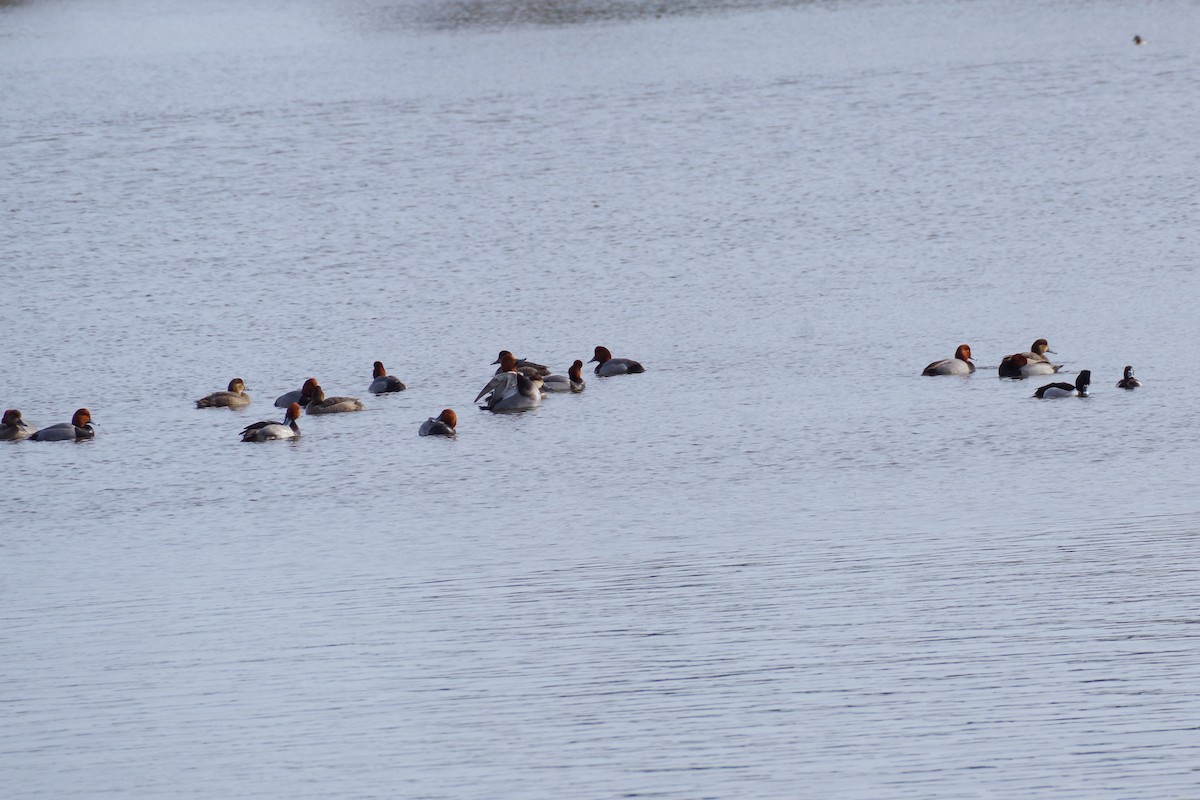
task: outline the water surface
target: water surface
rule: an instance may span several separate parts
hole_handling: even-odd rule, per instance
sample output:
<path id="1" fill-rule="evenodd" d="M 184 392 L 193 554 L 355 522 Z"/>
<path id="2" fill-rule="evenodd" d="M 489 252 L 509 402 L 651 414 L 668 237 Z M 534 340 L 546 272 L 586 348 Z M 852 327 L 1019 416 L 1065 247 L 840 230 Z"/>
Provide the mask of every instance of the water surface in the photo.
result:
<path id="1" fill-rule="evenodd" d="M 6 284 L 0 399 L 45 426 L 89 406 L 100 432 L 85 445 L 20 443 L 0 448 L 3 470 L 0 772 L 9 797 L 508 797 L 1181 798 L 1194 796 L 1198 778 L 1194 480 L 1200 431 L 1193 412 L 1197 216 L 1196 9 L 1192 4 L 888 2 L 542 3 L 220 2 L 185 8 L 152 0 L 63 1 L 0 6 L 0 236 Z M 528 414 L 491 417 L 470 407 L 500 348 L 564 369 L 600 344 L 647 364 L 645 375 L 601 380 Z M 364 395 L 376 358 L 411 387 L 354 415 L 304 419 L 298 444 L 239 445 L 241 426 L 277 414 L 270 400 L 314 374 L 331 393 Z M 995 365 L 1041 336 L 1050 339 L 1068 379 L 1089 368 L 1096 382 L 1090 399 L 1035 402 L 1033 381 L 997 381 Z M 242 375 L 256 400 L 245 412 L 197 411 L 191 402 Z M 970 342 L 981 370 L 969 379 L 921 379 L 921 367 Z M 456 442 L 417 438 L 419 422 L 450 405 L 462 419 Z M 1113 388 L 1128 363 L 1147 384 L 1132 394 Z"/>

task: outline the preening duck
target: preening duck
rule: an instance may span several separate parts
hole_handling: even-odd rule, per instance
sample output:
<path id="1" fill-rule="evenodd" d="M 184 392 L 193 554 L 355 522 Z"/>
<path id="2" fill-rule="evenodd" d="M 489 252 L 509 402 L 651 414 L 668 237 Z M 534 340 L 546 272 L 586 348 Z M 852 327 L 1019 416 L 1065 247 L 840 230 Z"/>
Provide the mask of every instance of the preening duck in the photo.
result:
<path id="1" fill-rule="evenodd" d="M 451 409 L 444 409 L 437 418 L 432 417 L 426 420 L 419 429 L 419 436 L 429 436 L 433 435 L 455 437 L 456 433 L 457 417 L 455 412 Z"/>
<path id="2" fill-rule="evenodd" d="M 551 371 L 546 366 L 524 359 L 517 359 L 510 351 L 502 350 L 492 365 L 500 365 L 495 374 L 514 370 L 531 378 L 536 378 L 549 375 Z M 510 362 L 514 366 L 507 366 Z"/>
<path id="3" fill-rule="evenodd" d="M 554 374 L 546 376 L 543 380 L 543 389 L 548 392 L 561 393 L 570 392 L 575 393 L 582 392 L 586 387 L 581 375 L 583 364 L 582 360 L 576 360 L 570 367 L 566 376 Z"/>
<path id="4" fill-rule="evenodd" d="M 369 392 L 375 394 L 380 394 L 404 391 L 407 387 L 397 378 L 387 374 L 385 367 L 381 361 L 375 361 L 373 367 L 373 380 L 369 387 Z"/>
<path id="5" fill-rule="evenodd" d="M 96 435 L 92 425 L 92 419 L 89 409 L 81 408 L 75 412 L 70 423 L 59 423 L 37 431 L 29 436 L 32 441 L 77 441 L 91 439 Z"/>
<path id="6" fill-rule="evenodd" d="M 229 382 L 227 390 L 212 393 L 196 401 L 196 408 L 224 407 L 235 408 L 242 408 L 250 403 L 250 396 L 245 393 L 245 385 L 242 378 L 234 378 Z"/>
<path id="7" fill-rule="evenodd" d="M 540 379 L 536 381 L 517 371 L 509 371 L 494 375 L 487 385 L 477 395 L 475 403 L 488 394 L 487 399 L 481 409 L 495 412 L 518 411 L 530 410 L 539 406 L 542 398 L 542 392 L 539 385 Z"/>
<path id="8" fill-rule="evenodd" d="M 1091 370 L 1081 370 L 1074 384 L 1062 382 L 1057 382 L 1045 385 L 1037 389 L 1033 396 L 1042 399 L 1046 399 L 1075 396 L 1087 397 L 1091 378 Z"/>
<path id="9" fill-rule="evenodd" d="M 1128 365 L 1124 367 L 1124 373 L 1123 378 L 1115 385 L 1119 388 L 1130 390 L 1140 387 L 1142 384 L 1134 375 L 1132 366 Z"/>
<path id="10" fill-rule="evenodd" d="M 318 385 L 313 387 L 311 397 L 304 409 L 308 415 L 316 414 L 337 413 L 359 411 L 365 408 L 364 404 L 356 398 L 343 396 L 326 398 L 322 387 Z"/>
<path id="11" fill-rule="evenodd" d="M 300 431 L 297 421 L 301 414 L 301 408 L 299 403 L 293 403 L 288 406 L 282 423 L 271 420 L 262 421 L 251 424 L 242 430 L 241 434 L 243 442 L 262 442 L 283 439 L 292 439 L 300 437 Z"/>
<path id="12" fill-rule="evenodd" d="M 313 388 L 317 386 L 318 382 L 315 378 L 309 377 L 303 384 L 300 390 L 285 393 L 276 399 L 274 403 L 275 407 L 285 408 L 289 407 L 292 403 L 297 403 L 302 406 L 306 406 L 311 398 Z"/>
<path id="13" fill-rule="evenodd" d="M 613 358 L 611 353 L 605 346 L 595 346 L 594 357 L 587 363 L 598 362 L 594 370 L 595 374 L 602 377 L 627 374 L 644 373 L 645 369 L 639 362 L 624 358 Z"/>
<path id="14" fill-rule="evenodd" d="M 953 358 L 939 360 L 930 364 L 923 370 L 922 375 L 928 376 L 949 375 L 969 375 L 975 371 L 975 366 L 970 360 L 972 356 L 970 346 L 966 344 L 960 344 L 957 349 Z"/>
<path id="15" fill-rule="evenodd" d="M 23 420 L 21 412 L 16 409 L 9 409 L 4 412 L 0 428 L 0 441 L 15 441 L 25 439 L 35 434 L 37 430 Z"/>

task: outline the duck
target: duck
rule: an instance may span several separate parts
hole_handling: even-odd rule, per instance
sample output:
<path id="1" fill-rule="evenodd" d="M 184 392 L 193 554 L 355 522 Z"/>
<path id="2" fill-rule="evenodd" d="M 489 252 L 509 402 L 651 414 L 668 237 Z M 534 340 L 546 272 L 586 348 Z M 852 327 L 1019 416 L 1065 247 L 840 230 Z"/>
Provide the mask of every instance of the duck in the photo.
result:
<path id="1" fill-rule="evenodd" d="M 428 418 L 421 426 L 419 430 L 419 436 L 428 436 L 432 435 L 452 437 L 456 436 L 457 415 L 452 409 L 445 409 L 436 417 Z"/>
<path id="2" fill-rule="evenodd" d="M 1020 379 L 1025 377 L 1055 373 L 1059 367 L 1044 361 L 1031 361 L 1025 354 L 1019 353 L 1007 356 L 1001 361 L 998 370 L 999 377 Z"/>
<path id="3" fill-rule="evenodd" d="M 544 391 L 556 393 L 563 393 L 567 392 L 576 393 L 582 392 L 586 386 L 581 376 L 583 362 L 577 359 L 570 367 L 566 376 L 554 374 L 546 376 L 543 380 Z"/>
<path id="4" fill-rule="evenodd" d="M 968 375 L 973 373 L 977 367 L 970 361 L 972 357 L 970 345 L 960 343 L 953 358 L 939 360 L 930 364 L 923 370 L 922 375 L 927 376 L 950 375 Z"/>
<path id="5" fill-rule="evenodd" d="M 322 387 L 316 385 L 312 390 L 311 396 L 305 408 L 306 413 L 310 415 L 316 414 L 350 412 L 364 410 L 364 404 L 356 398 L 343 396 L 326 398 Z"/>
<path id="6" fill-rule="evenodd" d="M 1139 35 L 1135 35 L 1132 40 L 1135 45 L 1142 45 L 1145 41 L 1145 39 Z"/>
<path id="7" fill-rule="evenodd" d="M 1062 365 L 1051 364 L 1045 353 L 1054 353 L 1050 348 L 1046 339 L 1040 338 L 1033 342 L 1029 351 L 1010 355 L 1003 358 L 999 367 L 999 376 L 1003 378 L 1022 378 L 1035 375 L 1052 374 L 1058 371 Z"/>
<path id="8" fill-rule="evenodd" d="M 28 438 L 38 431 L 32 427 L 22 418 L 21 412 L 17 409 L 8 409 L 3 414 L 2 421 L 0 421 L 0 441 L 16 441 Z"/>
<path id="9" fill-rule="evenodd" d="M 373 365 L 373 380 L 369 387 L 368 391 L 373 394 L 379 394 L 405 391 L 406 387 L 404 383 L 394 376 L 388 375 L 386 369 L 381 361 L 375 361 Z"/>
<path id="10" fill-rule="evenodd" d="M 595 374 L 602 377 L 626 374 L 633 374 L 646 372 L 644 368 L 639 362 L 630 359 L 620 358 L 613 358 L 611 353 L 605 346 L 595 346 L 594 357 L 587 363 L 598 362 L 594 370 Z"/>
<path id="11" fill-rule="evenodd" d="M 481 410 L 496 412 L 521 411 L 533 409 L 540 405 L 543 394 L 537 382 L 516 370 L 496 374 L 475 398 L 475 403 L 488 394 L 485 406 L 480 406 Z"/>
<path id="12" fill-rule="evenodd" d="M 1116 384 L 1117 388 L 1132 390 L 1143 385 L 1133 374 L 1133 368 L 1130 364 L 1124 367 L 1123 378 Z"/>
<path id="13" fill-rule="evenodd" d="M 511 371 L 513 368 L 530 378 L 536 378 L 549 375 L 550 371 L 548 367 L 525 359 L 517 359 L 510 351 L 502 350 L 492 365 L 500 365 L 495 374 Z M 505 367 L 506 362 L 510 359 L 516 367 Z"/>
<path id="14" fill-rule="evenodd" d="M 227 390 L 212 393 L 196 401 L 196 408 L 224 407 L 235 408 L 243 408 L 250 403 L 250 396 L 245 393 L 245 385 L 242 378 L 234 378 L 229 382 Z"/>
<path id="15" fill-rule="evenodd" d="M 1078 375 L 1074 384 L 1063 382 L 1057 382 L 1044 385 L 1036 390 L 1033 397 L 1043 399 L 1077 396 L 1082 397 L 1087 397 L 1091 378 L 1091 370 L 1082 370 Z"/>
<path id="16" fill-rule="evenodd" d="M 241 434 L 243 442 L 263 442 L 275 440 L 299 438 L 300 430 L 297 421 L 301 414 L 300 403 L 294 402 L 288 406 L 282 423 L 272 420 L 260 421 L 252 424 L 243 429 Z"/>
<path id="17" fill-rule="evenodd" d="M 317 379 L 310 377 L 303 384 L 300 390 L 285 393 L 276 399 L 274 403 L 274 407 L 287 408 L 293 403 L 297 403 L 302 406 L 306 405 L 311 397 L 312 389 L 317 386 Z"/>
<path id="18" fill-rule="evenodd" d="M 85 408 L 80 408 L 74 414 L 70 423 L 59 423 L 39 430 L 31 434 L 29 438 L 34 441 L 80 441 L 94 438 L 95 432 L 92 425 L 92 418 L 89 410 Z"/>

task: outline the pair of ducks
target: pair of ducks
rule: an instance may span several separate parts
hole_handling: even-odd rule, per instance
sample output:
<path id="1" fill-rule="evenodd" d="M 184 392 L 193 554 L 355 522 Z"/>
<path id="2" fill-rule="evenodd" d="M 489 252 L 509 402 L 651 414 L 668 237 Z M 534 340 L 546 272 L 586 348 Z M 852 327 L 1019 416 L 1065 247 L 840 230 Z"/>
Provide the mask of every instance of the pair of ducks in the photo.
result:
<path id="1" fill-rule="evenodd" d="M 1074 384 L 1062 382 L 1057 382 L 1045 385 L 1035 391 L 1034 398 L 1051 398 L 1077 396 L 1082 397 L 1087 397 L 1091 379 L 1091 370 L 1081 370 Z M 1133 374 L 1133 367 L 1127 364 L 1124 368 L 1123 378 L 1115 386 L 1122 389 L 1130 390 L 1140 387 L 1141 383 Z"/>
<path id="2" fill-rule="evenodd" d="M 42 429 L 36 429 L 27 423 L 18 409 L 9 409 L 4 412 L 0 425 L 0 441 L 14 441 L 28 439 L 35 441 L 79 441 L 94 438 L 95 433 L 90 412 L 86 407 L 76 410 L 70 423 L 58 423 Z"/>
<path id="3" fill-rule="evenodd" d="M 481 409 L 496 412 L 521 411 L 536 408 L 546 393 L 581 393 L 586 387 L 581 374 L 584 363 L 577 358 L 570 367 L 566 376 L 550 374 L 548 367 L 523 359 L 517 359 L 510 351 L 502 350 L 493 364 L 500 364 L 494 376 L 476 396 L 475 402 L 487 396 Z M 606 347 L 597 346 L 589 363 L 597 363 L 594 373 L 602 377 L 641 373 L 646 370 L 640 363 L 631 359 L 615 358 Z"/>
<path id="4" fill-rule="evenodd" d="M 287 408 L 283 422 L 267 420 L 254 423 L 241 430 L 242 442 L 261 442 L 299 438 L 301 434 L 298 422 L 302 410 L 299 402 L 292 402 Z M 454 437 L 456 433 L 457 417 L 452 409 L 444 409 L 438 417 L 429 419 L 419 428 L 419 436 L 438 435 Z"/>
<path id="5" fill-rule="evenodd" d="M 998 369 L 999 376 L 1003 378 L 1022 378 L 1042 374 L 1051 374 L 1058 371 L 1062 365 L 1053 365 L 1045 355 L 1052 352 L 1046 339 L 1037 339 L 1031 347 L 1030 351 L 1004 356 Z M 953 358 L 939 360 L 930 364 L 923 370 L 922 375 L 930 376 L 943 375 L 970 375 L 976 370 L 975 366 L 970 360 L 972 356 L 970 346 L 962 343 L 957 349 Z"/>
<path id="6" fill-rule="evenodd" d="M 315 378 L 309 377 L 299 390 L 286 393 L 277 398 L 273 404 L 277 407 L 288 408 L 294 403 L 302 407 L 306 414 L 338 413 L 363 410 L 365 406 L 359 399 L 345 396 L 326 397 L 323 389 Z"/>

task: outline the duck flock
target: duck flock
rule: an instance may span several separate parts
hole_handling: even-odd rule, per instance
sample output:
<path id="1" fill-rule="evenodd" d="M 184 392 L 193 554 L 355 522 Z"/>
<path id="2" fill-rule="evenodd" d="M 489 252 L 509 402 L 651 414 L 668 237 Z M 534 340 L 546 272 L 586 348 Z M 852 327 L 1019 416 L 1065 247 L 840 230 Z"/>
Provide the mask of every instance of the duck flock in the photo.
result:
<path id="1" fill-rule="evenodd" d="M 1005 356 L 998 367 L 998 375 L 1002 378 L 1021 379 L 1034 376 L 1054 374 L 1061 369 L 1062 364 L 1053 364 L 1047 357 L 1047 353 L 1054 354 L 1045 338 L 1035 340 L 1029 351 Z M 962 344 L 957 347 L 954 357 L 933 362 L 923 370 L 922 375 L 930 376 L 953 375 L 970 375 L 976 371 L 969 344 Z M 1050 399 L 1064 397 L 1087 397 L 1091 381 L 1091 370 L 1081 370 L 1074 383 L 1054 382 L 1039 387 L 1032 396 L 1041 399 Z M 1141 382 L 1133 376 L 1133 367 L 1126 365 L 1122 379 L 1116 383 L 1117 388 L 1131 390 L 1141 386 Z"/>
<path id="2" fill-rule="evenodd" d="M 553 374 L 543 365 L 515 357 L 510 351 L 503 350 L 492 364 L 499 365 L 494 375 L 474 399 L 484 401 L 479 409 L 495 413 L 519 412 L 537 408 L 548 393 L 578 393 L 586 389 L 582 377 L 583 361 L 575 360 L 565 375 Z M 260 442 L 294 439 L 300 436 L 298 421 L 302 414 L 344 413 L 363 410 L 365 406 L 358 398 L 343 396 L 328 397 L 316 379 L 309 377 L 297 391 L 285 393 L 276 399 L 274 405 L 284 409 L 283 420 L 263 420 L 247 426 L 240 433 L 242 442 Z M 92 439 L 95 435 L 90 411 L 85 407 L 77 410 L 70 421 L 36 429 L 25 421 L 19 409 L 6 409 L 0 422 L 0 440 L 79 441 Z M 233 378 L 224 391 L 214 392 L 194 402 L 197 408 L 245 408 L 251 401 L 242 378 Z M 597 346 L 589 363 L 597 363 L 593 373 L 600 377 L 644 373 L 644 367 L 633 359 L 615 358 L 606 347 Z M 447 408 L 424 422 L 417 432 L 422 436 L 456 436 L 457 416 L 455 410 Z M 376 395 L 399 392 L 407 388 L 401 380 L 388 374 L 382 362 L 376 360 L 369 392 Z"/>
<path id="3" fill-rule="evenodd" d="M 481 410 L 497 413 L 524 411 L 537 408 L 548 393 L 579 393 L 586 387 L 582 377 L 583 361 L 575 360 L 564 375 L 551 374 L 546 366 L 516 357 L 505 349 L 492 364 L 499 367 L 474 400 L 482 401 Z M 299 418 L 304 414 L 346 413 L 365 409 L 363 401 L 351 396 L 327 396 L 317 380 L 310 377 L 296 390 L 277 397 L 274 406 L 284 409 L 283 420 L 263 420 L 247 426 L 239 433 L 243 442 L 261 442 L 299 438 Z M 19 409 L 6 409 L 0 422 L 0 440 L 79 441 L 95 437 L 90 410 L 80 407 L 69 421 L 37 430 L 25 421 Z M 1028 351 L 1004 356 L 997 370 L 1000 378 L 1020 379 L 1057 373 L 1063 365 L 1052 363 L 1046 354 L 1054 354 L 1045 338 L 1035 340 Z M 245 408 L 251 401 L 242 378 L 233 378 L 224 391 L 216 391 L 194 402 L 197 408 Z M 960 344 L 953 357 L 932 362 L 921 373 L 926 376 L 969 375 L 976 371 L 969 344 Z M 645 372 L 639 361 L 614 357 L 605 346 L 597 346 L 589 363 L 597 363 L 593 373 L 601 377 Z M 1054 382 L 1038 387 L 1033 396 L 1040 399 L 1088 396 L 1091 380 L 1091 370 L 1080 370 L 1074 383 Z M 448 407 L 422 423 L 417 433 L 422 436 L 456 436 L 457 413 Z M 382 362 L 375 360 L 369 392 L 376 395 L 399 392 L 408 388 L 397 378 L 388 374 Z M 1142 385 L 1133 373 L 1133 366 L 1125 366 L 1123 376 L 1115 386 L 1130 391 Z"/>

